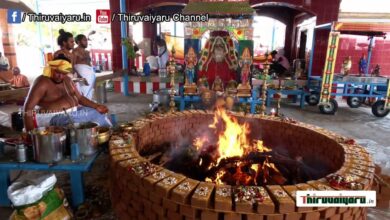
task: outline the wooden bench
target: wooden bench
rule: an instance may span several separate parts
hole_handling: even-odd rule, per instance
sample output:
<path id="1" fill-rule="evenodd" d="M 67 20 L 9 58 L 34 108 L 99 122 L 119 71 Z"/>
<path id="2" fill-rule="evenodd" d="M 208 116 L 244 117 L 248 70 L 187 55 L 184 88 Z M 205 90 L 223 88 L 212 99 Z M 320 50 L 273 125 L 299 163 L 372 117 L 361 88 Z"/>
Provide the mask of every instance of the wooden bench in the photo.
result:
<path id="1" fill-rule="evenodd" d="M 0 91 L 0 102 L 5 101 L 14 100 L 18 100 L 23 99 L 27 96 L 29 89 L 29 87 L 25 87 L 27 88 L 22 88 L 6 90 Z"/>

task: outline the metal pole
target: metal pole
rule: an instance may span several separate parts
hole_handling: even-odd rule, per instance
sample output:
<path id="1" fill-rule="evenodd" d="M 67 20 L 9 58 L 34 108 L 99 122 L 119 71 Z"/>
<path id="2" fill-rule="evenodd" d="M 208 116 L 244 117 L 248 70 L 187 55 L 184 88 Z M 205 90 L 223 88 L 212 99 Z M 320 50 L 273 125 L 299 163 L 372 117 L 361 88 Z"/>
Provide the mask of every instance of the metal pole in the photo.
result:
<path id="1" fill-rule="evenodd" d="M 275 38 L 275 30 L 276 32 L 275 27 L 275 19 L 273 22 L 272 35 L 271 51 L 272 50 L 274 50 Z"/>
<path id="2" fill-rule="evenodd" d="M 126 48 L 123 44 L 122 46 L 122 69 L 130 71 L 129 70 L 129 68 L 128 61 Z M 129 79 L 128 72 L 125 72 L 122 78 L 123 87 L 122 85 L 123 90 L 124 91 L 122 91 L 125 96 L 129 96 L 128 87 Z M 121 39 L 125 39 L 128 37 L 127 32 L 127 22 L 123 22 L 122 20 L 121 25 Z M 126 0 L 120 0 L 120 12 L 122 13 L 126 13 Z"/>
<path id="3" fill-rule="evenodd" d="M 314 28 L 313 31 L 312 43 L 310 55 L 308 71 L 308 85 L 310 85 L 310 78 L 312 75 L 313 60 L 315 47 L 315 40 L 316 40 L 315 36 L 316 32 L 316 28 Z"/>
<path id="4" fill-rule="evenodd" d="M 368 76 L 369 74 L 369 70 L 372 54 L 372 48 L 374 41 L 374 36 L 372 36 L 371 35 L 369 44 L 368 49 L 367 64 L 367 66 L 365 71 L 365 75 Z"/>
<path id="5" fill-rule="evenodd" d="M 41 64 L 42 66 L 45 65 L 45 57 L 44 57 L 45 55 L 43 50 L 45 50 L 42 47 L 42 42 L 41 29 L 40 22 L 36 22 L 36 26 L 38 30 L 37 29 L 39 41 L 39 45 L 41 53 L 40 60 L 41 60 Z M 38 15 L 39 11 L 39 3 L 38 1 L 40 0 L 36 0 L 36 12 Z"/>

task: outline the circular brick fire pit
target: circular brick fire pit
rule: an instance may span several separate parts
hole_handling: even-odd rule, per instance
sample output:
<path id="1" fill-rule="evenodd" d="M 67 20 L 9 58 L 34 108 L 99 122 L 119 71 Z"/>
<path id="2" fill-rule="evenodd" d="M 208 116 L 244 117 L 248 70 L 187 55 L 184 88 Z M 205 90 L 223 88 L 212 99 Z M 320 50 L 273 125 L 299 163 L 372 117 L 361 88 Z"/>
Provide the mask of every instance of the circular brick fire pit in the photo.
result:
<path id="1" fill-rule="evenodd" d="M 298 156 L 322 165 L 321 177 L 293 185 L 239 186 L 219 185 L 189 178 L 182 174 L 176 173 L 156 164 L 151 163 L 147 158 L 140 156 L 139 152 L 146 151 L 165 142 L 172 142 L 183 136 L 194 138 L 197 132 L 213 122 L 214 112 L 193 110 L 166 114 L 155 114 L 135 121 L 132 126 L 119 133 L 113 135 L 110 142 L 111 170 L 111 201 L 119 219 L 158 219 L 181 220 L 185 219 L 216 220 L 305 219 L 366 219 L 366 208 L 299 208 L 295 206 L 295 191 L 300 190 L 344 190 L 371 189 L 374 171 L 374 165 L 369 154 L 352 140 L 315 126 L 277 117 L 233 114 L 239 121 L 248 123 L 251 129 L 250 138 L 261 138 L 265 145 L 273 150 L 283 149 L 292 157 Z M 261 199 L 252 198 L 253 194 L 258 195 Z"/>

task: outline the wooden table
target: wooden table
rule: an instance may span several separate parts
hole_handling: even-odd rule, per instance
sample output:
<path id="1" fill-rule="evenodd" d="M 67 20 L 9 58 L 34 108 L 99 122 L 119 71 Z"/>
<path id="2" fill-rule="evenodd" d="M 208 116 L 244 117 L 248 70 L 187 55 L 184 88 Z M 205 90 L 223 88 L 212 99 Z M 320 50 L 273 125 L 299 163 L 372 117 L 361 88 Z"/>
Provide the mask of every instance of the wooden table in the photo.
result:
<path id="1" fill-rule="evenodd" d="M 0 206 L 8 206 L 11 204 L 8 198 L 7 194 L 7 190 L 10 184 L 10 170 L 31 170 L 50 171 L 48 172 L 57 171 L 64 171 L 69 172 L 71 181 L 72 199 L 72 206 L 76 207 L 83 203 L 85 199 L 84 192 L 84 187 L 83 172 L 87 172 L 91 170 L 93 164 L 97 158 L 100 153 L 99 152 L 87 157 L 82 160 L 75 162 L 70 161 L 69 159 L 65 159 L 57 164 L 51 166 L 48 164 L 37 163 L 30 161 L 23 163 L 19 163 L 12 159 L 15 158 L 12 154 L 0 155 Z"/>
<path id="2" fill-rule="evenodd" d="M 0 101 L 16 100 L 25 98 L 27 96 L 29 89 L 29 87 L 27 87 L 23 88 L 13 89 L 0 91 Z"/>
<path id="3" fill-rule="evenodd" d="M 121 76 L 125 73 L 122 71 L 118 71 L 114 72 L 110 71 L 103 71 L 105 72 L 97 73 L 96 74 L 96 81 L 95 85 L 96 85 L 104 81 L 116 78 Z"/>

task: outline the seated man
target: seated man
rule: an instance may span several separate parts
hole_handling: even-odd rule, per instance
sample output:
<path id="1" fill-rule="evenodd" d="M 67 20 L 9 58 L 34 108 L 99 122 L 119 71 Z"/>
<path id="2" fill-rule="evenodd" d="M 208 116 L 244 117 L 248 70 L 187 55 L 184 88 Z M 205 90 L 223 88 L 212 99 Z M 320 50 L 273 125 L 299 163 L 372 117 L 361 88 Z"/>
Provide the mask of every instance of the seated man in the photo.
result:
<path id="1" fill-rule="evenodd" d="M 0 53 L 0 71 L 8 71 L 9 67 L 9 62 L 7 57 L 3 56 L 1 52 Z"/>
<path id="2" fill-rule="evenodd" d="M 27 77 L 24 75 L 20 74 L 20 70 L 19 67 L 15 67 L 11 70 L 13 71 L 13 76 L 11 80 L 8 80 L 4 78 L 0 75 L 0 78 L 5 81 L 11 84 L 12 87 L 17 88 L 29 87 L 29 83 Z"/>
<path id="3" fill-rule="evenodd" d="M 44 69 L 43 74 L 35 80 L 29 92 L 24 108 L 24 118 L 25 128 L 27 132 L 30 131 L 36 127 L 41 127 L 53 125 L 56 126 L 65 126 L 71 123 L 70 119 L 64 112 L 65 110 L 71 118 L 73 122 L 77 123 L 90 122 L 94 122 L 101 126 L 112 126 L 105 114 L 109 111 L 106 106 L 95 103 L 86 98 L 79 93 L 75 85 L 67 75 L 68 73 L 72 72 L 72 66 L 70 62 L 60 59 L 56 59 L 48 62 L 49 65 Z M 40 108 L 36 111 L 34 111 L 37 105 Z"/>
<path id="4" fill-rule="evenodd" d="M 273 71 L 279 75 L 283 75 L 285 72 L 289 70 L 290 66 L 288 59 L 284 56 L 284 52 L 285 51 L 281 50 L 278 51 L 275 50 L 271 52 L 271 55 L 273 60 L 270 66 L 270 70 L 271 72 Z"/>

